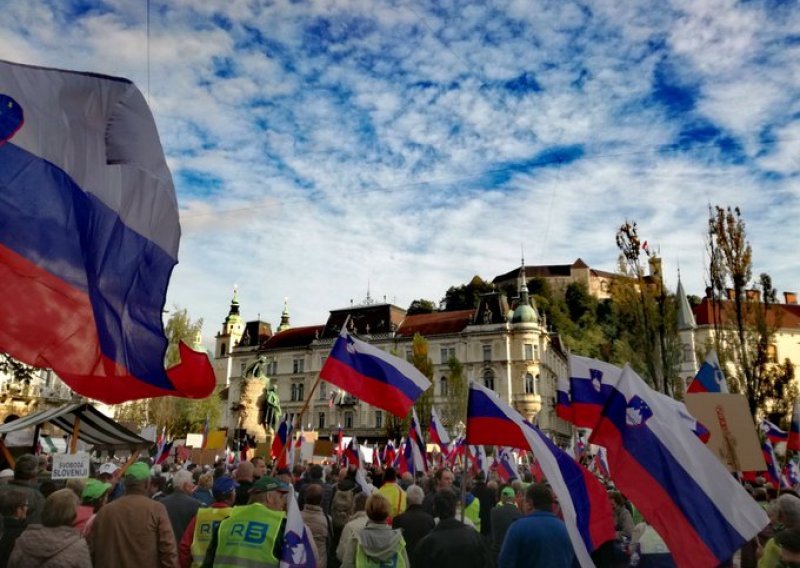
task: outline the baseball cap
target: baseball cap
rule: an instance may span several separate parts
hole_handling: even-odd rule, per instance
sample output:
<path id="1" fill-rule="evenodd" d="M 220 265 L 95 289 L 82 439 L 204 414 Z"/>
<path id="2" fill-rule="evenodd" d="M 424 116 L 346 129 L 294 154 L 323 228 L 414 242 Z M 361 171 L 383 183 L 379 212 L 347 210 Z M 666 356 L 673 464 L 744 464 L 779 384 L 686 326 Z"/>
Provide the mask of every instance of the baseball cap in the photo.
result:
<path id="1" fill-rule="evenodd" d="M 239 484 L 231 478 L 227 476 L 222 476 L 217 479 L 213 482 L 212 492 L 215 493 L 226 494 L 232 492 Z"/>
<path id="2" fill-rule="evenodd" d="M 86 484 L 81 494 L 82 501 L 95 501 L 104 495 L 112 486 L 111 484 L 102 482 L 96 479 L 89 479 Z"/>
<path id="3" fill-rule="evenodd" d="M 288 484 L 272 477 L 263 476 L 254 484 L 249 493 L 254 493 L 274 491 L 289 492 L 290 488 Z"/>
<path id="4" fill-rule="evenodd" d="M 125 478 L 131 478 L 138 481 L 144 481 L 150 478 L 150 469 L 147 464 L 141 462 L 137 462 L 128 467 L 125 473 Z"/>
<path id="5" fill-rule="evenodd" d="M 104 475 L 102 474 L 113 475 L 119 468 L 117 465 L 111 462 L 106 462 L 101 465 L 98 470 L 98 475 Z"/>
<path id="6" fill-rule="evenodd" d="M 515 490 L 511 487 L 504 487 L 501 492 L 501 497 L 509 497 L 514 498 L 516 495 Z"/>

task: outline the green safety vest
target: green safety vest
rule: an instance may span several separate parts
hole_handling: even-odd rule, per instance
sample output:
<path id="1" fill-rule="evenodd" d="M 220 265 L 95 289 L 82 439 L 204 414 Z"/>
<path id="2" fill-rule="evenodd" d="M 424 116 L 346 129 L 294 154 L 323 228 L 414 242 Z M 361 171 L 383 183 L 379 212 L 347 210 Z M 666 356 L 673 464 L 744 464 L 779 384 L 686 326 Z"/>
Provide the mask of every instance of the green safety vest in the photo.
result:
<path id="1" fill-rule="evenodd" d="M 278 567 L 279 559 L 275 557 L 273 552 L 286 513 L 271 510 L 258 502 L 248 505 L 234 507 L 229 517 L 219 524 L 218 543 L 214 563 L 214 568 L 253 567 Z"/>
<path id="2" fill-rule="evenodd" d="M 381 561 L 373 557 L 368 556 L 359 542 L 357 545 L 355 563 L 355 568 L 407 568 L 404 555 L 400 552 L 405 548 L 405 541 L 401 536 L 396 546 L 394 555 L 388 560 Z"/>
<path id="3" fill-rule="evenodd" d="M 228 507 L 221 508 L 206 507 L 198 509 L 191 548 L 192 564 L 192 568 L 201 568 L 205 555 L 212 538 L 214 530 L 220 523 L 231 514 L 232 508 Z"/>
<path id="4" fill-rule="evenodd" d="M 469 519 L 473 523 L 476 531 L 480 532 L 481 528 L 480 509 L 480 503 L 478 499 L 474 498 L 470 504 L 466 507 L 464 511 L 465 517 Z"/>

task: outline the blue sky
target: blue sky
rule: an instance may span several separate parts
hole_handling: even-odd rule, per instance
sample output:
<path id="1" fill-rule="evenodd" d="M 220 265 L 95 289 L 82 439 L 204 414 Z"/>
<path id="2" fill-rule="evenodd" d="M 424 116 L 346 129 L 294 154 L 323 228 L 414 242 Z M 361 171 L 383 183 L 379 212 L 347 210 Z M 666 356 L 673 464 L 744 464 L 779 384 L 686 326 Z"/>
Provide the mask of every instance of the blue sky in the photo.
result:
<path id="1" fill-rule="evenodd" d="M 754 274 L 769 271 L 778 290 L 800 291 L 800 265 L 797 261 L 800 155 L 800 12 L 794 2 L 767 1 L 487 2 L 350 0 L 253 2 L 247 1 L 151 0 L 149 50 L 145 1 L 9 0 L 0 27 L 0 59 L 130 77 L 149 97 L 177 188 L 183 229 L 180 257 L 167 299 L 204 318 L 206 340 L 213 336 L 226 313 L 234 283 L 239 286 L 244 315 L 277 323 L 286 296 L 295 325 L 323 323 L 329 310 L 362 300 L 368 292 L 404 307 L 417 297 L 439 300 L 446 289 L 477 274 L 489 279 L 518 265 L 522 246 L 529 264 L 567 264 L 580 257 L 594 267 L 613 271 L 616 264 L 615 231 L 626 218 L 638 221 L 642 236 L 661 251 L 672 288 L 679 266 L 688 293 L 701 294 L 704 287 L 704 235 L 708 203 L 741 206 L 754 250 Z"/>

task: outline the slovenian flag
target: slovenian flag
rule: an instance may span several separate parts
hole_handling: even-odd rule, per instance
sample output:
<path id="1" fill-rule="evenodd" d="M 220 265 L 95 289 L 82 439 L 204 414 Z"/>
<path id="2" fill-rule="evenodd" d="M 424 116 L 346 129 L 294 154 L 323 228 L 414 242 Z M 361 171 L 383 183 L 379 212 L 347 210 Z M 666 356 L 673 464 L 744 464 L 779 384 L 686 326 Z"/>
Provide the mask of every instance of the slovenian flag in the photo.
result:
<path id="1" fill-rule="evenodd" d="M 165 372 L 164 358 L 168 343 L 161 319 L 171 273 L 177 261 L 180 230 L 175 191 L 152 114 L 139 90 L 127 79 L 16 64 L 0 60 L 0 322 L 0 350 L 31 366 L 50 368 L 78 394 L 112 404 L 148 397 L 169 396 L 206 398 L 216 383 L 208 356 L 180 344 L 180 363 Z"/>
<path id="2" fill-rule="evenodd" d="M 426 472 L 428 468 L 426 445 L 422 435 L 420 424 L 416 413 L 416 409 L 413 409 L 409 431 L 407 439 L 411 446 L 411 452 L 414 468 L 414 473 L 421 472 Z"/>
<path id="3" fill-rule="evenodd" d="M 768 482 L 771 482 L 776 489 L 784 486 L 785 484 L 779 472 L 777 461 L 772 443 L 767 439 L 762 444 L 762 453 L 764 457 L 767 468 L 765 472 L 765 476 Z"/>
<path id="4" fill-rule="evenodd" d="M 291 443 L 292 435 L 292 429 L 288 419 L 288 415 L 286 413 L 279 425 L 271 446 L 271 457 L 278 460 L 277 468 L 287 467 L 287 446 Z"/>
<path id="5" fill-rule="evenodd" d="M 393 466 L 396 456 L 396 451 L 395 446 L 392 440 L 389 440 L 384 448 L 383 453 L 383 463 L 387 464 L 387 466 Z"/>
<path id="6" fill-rule="evenodd" d="M 429 380 L 409 362 L 389 354 L 382 350 L 352 336 L 344 328 L 333 346 L 320 372 L 321 378 L 341 388 L 367 403 L 401 417 L 405 417 L 417 399 L 431 384 Z"/>
<path id="7" fill-rule="evenodd" d="M 353 466 L 359 469 L 362 467 L 362 463 L 360 451 L 357 439 L 354 435 L 344 450 L 344 458 L 348 466 Z"/>
<path id="8" fill-rule="evenodd" d="M 796 401 L 794 405 L 787 441 L 787 451 L 800 451 L 800 401 Z"/>
<path id="9" fill-rule="evenodd" d="M 632 502 L 664 540 L 679 566 L 717 566 L 726 561 L 769 522 L 766 514 L 718 460 L 689 429 L 675 427 L 675 408 L 654 392 L 627 364 L 613 387 L 589 441 L 606 447 L 612 481 Z"/>
<path id="10" fill-rule="evenodd" d="M 312 537 L 310 531 L 304 523 L 293 491 L 288 491 L 287 511 L 283 542 L 279 568 L 294 568 L 299 567 L 314 568 L 318 566 L 311 543 Z"/>
<path id="11" fill-rule="evenodd" d="M 788 440 L 788 432 L 784 431 L 773 423 L 763 418 L 760 424 L 762 432 L 769 441 L 774 445 Z"/>
<path id="12" fill-rule="evenodd" d="M 531 450 L 535 455 L 559 502 L 570 538 L 581 566 L 594 566 L 590 554 L 605 542 L 615 539 L 616 535 L 612 508 L 605 489 L 594 476 L 553 443 L 537 428 L 528 422 L 492 391 L 476 383 L 470 383 L 467 413 L 467 442 L 473 444 L 499 445 Z"/>
<path id="13" fill-rule="evenodd" d="M 506 447 L 500 447 L 495 457 L 495 466 L 497 474 L 504 483 L 509 483 L 514 480 L 519 478 L 516 465 L 516 459 L 511 449 Z"/>
<path id="14" fill-rule="evenodd" d="M 692 393 L 728 393 L 727 383 L 723 372 L 720 365 L 716 351 L 712 349 L 708 353 L 696 375 L 687 388 L 687 392 Z"/>
<path id="15" fill-rule="evenodd" d="M 450 442 L 449 435 L 440 420 L 435 408 L 431 407 L 431 415 L 429 427 L 430 442 L 439 445 L 442 452 L 445 452 Z"/>

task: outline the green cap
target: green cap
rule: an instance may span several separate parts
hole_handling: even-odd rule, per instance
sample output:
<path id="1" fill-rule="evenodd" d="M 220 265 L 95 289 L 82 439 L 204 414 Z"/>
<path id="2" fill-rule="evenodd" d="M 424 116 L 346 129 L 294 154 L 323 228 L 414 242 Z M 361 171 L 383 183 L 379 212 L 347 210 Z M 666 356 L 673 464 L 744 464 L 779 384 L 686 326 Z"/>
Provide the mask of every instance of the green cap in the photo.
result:
<path id="1" fill-rule="evenodd" d="M 144 481 L 149 479 L 151 475 L 151 471 L 147 464 L 141 462 L 137 462 L 129 466 L 125 473 L 125 477 L 140 481 Z"/>
<path id="2" fill-rule="evenodd" d="M 507 497 L 514 498 L 516 495 L 515 490 L 511 487 L 504 487 L 501 492 L 501 497 Z"/>
<path id="3" fill-rule="evenodd" d="M 274 478 L 266 476 L 264 476 L 257 480 L 250 490 L 250 493 L 256 493 L 273 491 L 290 492 L 290 486 L 284 482 Z"/>
<path id="4" fill-rule="evenodd" d="M 82 501 L 95 501 L 101 498 L 112 486 L 111 484 L 102 482 L 96 479 L 88 479 L 88 480 L 82 492 L 81 497 Z"/>

